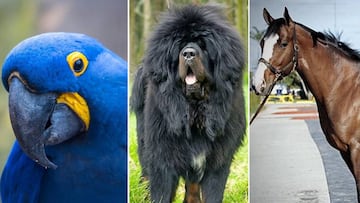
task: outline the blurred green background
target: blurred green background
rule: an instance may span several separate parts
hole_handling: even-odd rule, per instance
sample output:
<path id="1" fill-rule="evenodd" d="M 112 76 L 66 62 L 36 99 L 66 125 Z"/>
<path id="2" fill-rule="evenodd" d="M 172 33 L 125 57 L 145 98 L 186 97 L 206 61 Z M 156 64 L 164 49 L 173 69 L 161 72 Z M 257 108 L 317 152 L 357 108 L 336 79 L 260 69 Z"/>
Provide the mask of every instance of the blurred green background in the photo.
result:
<path id="1" fill-rule="evenodd" d="M 97 39 L 107 47 L 112 50 L 127 60 L 127 0 L 104 0 L 100 1 L 94 0 L 64 0 L 60 1 L 54 0 L 0 0 L 0 60 L 1 64 L 9 51 L 18 43 L 28 37 L 41 33 L 59 31 L 84 33 Z M 14 139 L 9 119 L 8 113 L 7 92 L 0 84 L 0 173 L 1 173 Z"/>

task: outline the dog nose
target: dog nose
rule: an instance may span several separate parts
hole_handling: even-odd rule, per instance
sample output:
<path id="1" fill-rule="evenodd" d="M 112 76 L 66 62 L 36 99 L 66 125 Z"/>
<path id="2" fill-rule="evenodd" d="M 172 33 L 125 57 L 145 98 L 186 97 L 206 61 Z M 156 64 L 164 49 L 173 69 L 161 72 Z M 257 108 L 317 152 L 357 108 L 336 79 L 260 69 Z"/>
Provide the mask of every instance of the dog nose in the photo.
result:
<path id="1" fill-rule="evenodd" d="M 193 48 L 189 47 L 184 49 L 182 54 L 185 59 L 188 60 L 193 59 L 196 55 L 196 50 Z"/>

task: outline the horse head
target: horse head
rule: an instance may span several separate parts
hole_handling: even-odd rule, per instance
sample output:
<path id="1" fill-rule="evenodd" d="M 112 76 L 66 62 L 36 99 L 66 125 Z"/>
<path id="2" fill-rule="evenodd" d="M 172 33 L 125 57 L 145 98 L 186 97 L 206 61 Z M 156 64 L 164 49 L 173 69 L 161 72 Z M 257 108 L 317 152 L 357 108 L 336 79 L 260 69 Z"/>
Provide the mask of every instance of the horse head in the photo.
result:
<path id="1" fill-rule="evenodd" d="M 270 94 L 271 89 L 276 82 L 277 81 L 290 74 L 292 70 L 294 70 L 297 65 L 298 49 L 296 42 L 296 34 L 295 27 L 296 23 L 292 20 L 288 12 L 287 8 L 285 8 L 283 18 L 274 19 L 264 7 L 263 14 L 264 19 L 268 26 L 268 27 L 263 37 L 260 42 L 262 52 L 255 75 L 254 74 L 252 85 L 257 94 L 264 95 Z"/>

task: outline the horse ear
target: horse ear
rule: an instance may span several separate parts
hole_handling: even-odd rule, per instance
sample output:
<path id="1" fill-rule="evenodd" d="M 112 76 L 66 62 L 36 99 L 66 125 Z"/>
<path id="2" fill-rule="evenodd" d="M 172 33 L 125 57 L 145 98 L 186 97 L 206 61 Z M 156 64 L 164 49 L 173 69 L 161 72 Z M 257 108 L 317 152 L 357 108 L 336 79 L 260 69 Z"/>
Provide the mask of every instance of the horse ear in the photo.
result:
<path id="1" fill-rule="evenodd" d="M 285 6 L 284 14 L 284 16 L 283 14 L 286 24 L 288 25 L 293 22 L 293 21 L 290 16 L 288 12 L 287 6 L 286 8 Z"/>
<path id="2" fill-rule="evenodd" d="M 263 15 L 264 19 L 268 26 L 269 24 L 270 26 L 270 24 L 274 19 L 269 13 L 266 9 L 265 7 L 263 10 Z"/>

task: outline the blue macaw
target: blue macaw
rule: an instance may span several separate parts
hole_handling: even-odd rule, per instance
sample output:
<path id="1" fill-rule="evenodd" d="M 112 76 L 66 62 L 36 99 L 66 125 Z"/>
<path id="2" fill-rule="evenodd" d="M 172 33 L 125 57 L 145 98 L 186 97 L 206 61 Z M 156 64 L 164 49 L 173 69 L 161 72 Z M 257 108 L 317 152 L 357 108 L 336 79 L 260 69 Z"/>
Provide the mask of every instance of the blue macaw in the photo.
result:
<path id="1" fill-rule="evenodd" d="M 26 202 L 127 202 L 127 63 L 94 39 L 82 34 L 68 33 L 45 33 L 25 40 L 19 44 L 9 53 L 4 62 L 2 72 L 2 81 L 9 94 L 9 104 L 10 118 L 16 139 L 4 169 L 1 179 L 1 195 L 3 203 Z"/>

